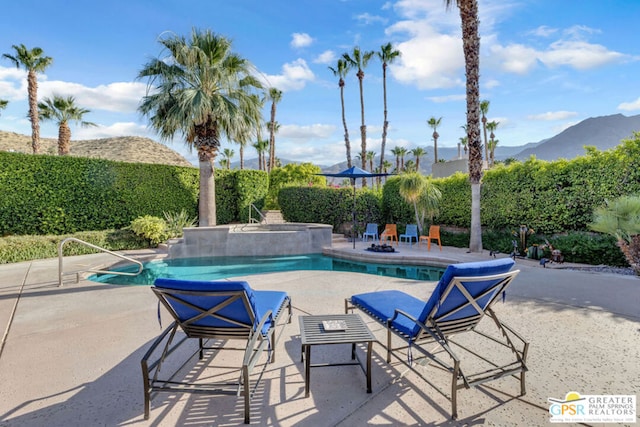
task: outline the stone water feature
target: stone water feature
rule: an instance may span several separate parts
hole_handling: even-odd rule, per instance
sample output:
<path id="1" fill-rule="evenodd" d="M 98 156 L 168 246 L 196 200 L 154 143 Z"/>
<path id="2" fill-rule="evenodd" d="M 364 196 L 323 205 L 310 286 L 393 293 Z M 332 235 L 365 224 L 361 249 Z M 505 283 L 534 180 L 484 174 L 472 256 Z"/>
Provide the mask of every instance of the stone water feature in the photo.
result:
<path id="1" fill-rule="evenodd" d="M 281 224 L 233 224 L 208 227 L 199 227 L 185 228 L 182 238 L 169 242 L 168 253 L 170 258 L 202 257 L 215 256 L 265 256 L 292 255 L 316 253 L 321 253 L 324 248 L 331 247 L 332 233 L 332 226 L 324 224 L 304 223 L 283 223 Z"/>

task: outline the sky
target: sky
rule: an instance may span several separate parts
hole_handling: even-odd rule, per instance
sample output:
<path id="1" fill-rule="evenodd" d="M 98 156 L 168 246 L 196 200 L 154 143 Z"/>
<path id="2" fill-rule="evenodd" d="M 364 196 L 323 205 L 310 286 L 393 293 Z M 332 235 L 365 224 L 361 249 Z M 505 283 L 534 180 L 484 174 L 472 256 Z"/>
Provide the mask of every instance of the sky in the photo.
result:
<path id="1" fill-rule="evenodd" d="M 232 40 L 232 50 L 252 62 L 264 83 L 284 92 L 277 109 L 276 157 L 288 160 L 328 166 L 346 160 L 338 80 L 329 69 L 344 54 L 356 48 L 377 52 L 389 41 L 402 55 L 387 68 L 388 131 L 385 157 L 392 161 L 391 148 L 427 148 L 427 158 L 433 159 L 432 129 L 426 124 L 430 117 L 441 118 L 438 146 L 456 147 L 464 132 L 461 127 L 466 123 L 465 78 L 459 14 L 457 8 L 445 8 L 443 0 L 272 0 L 268 2 L 243 0 L 116 0 L 93 2 L 76 0 L 4 1 L 0 18 L 0 53 L 14 54 L 13 45 L 23 44 L 28 48 L 41 47 L 54 63 L 38 76 L 38 97 L 75 96 L 77 106 L 91 110 L 83 118 L 98 125 L 87 129 L 71 123 L 72 140 L 136 135 L 163 142 L 196 164 L 197 157 L 178 135 L 171 141 L 162 141 L 137 110 L 148 83 L 135 77 L 149 60 L 163 55 L 159 39 L 169 34 L 188 36 L 194 28 L 213 31 Z M 490 102 L 487 120 L 500 122 L 495 133 L 499 146 L 517 146 L 549 138 L 586 118 L 613 114 L 640 115 L 640 45 L 637 30 L 640 0 L 479 0 L 481 49 L 480 66 L 480 97 Z M 7 108 L 0 111 L 0 130 L 29 135 L 26 72 L 0 57 L 0 99 L 9 100 Z M 382 63 L 375 56 L 366 67 L 363 85 L 368 151 L 380 152 L 383 117 Z M 354 70 L 345 78 L 345 110 L 353 156 L 360 153 L 360 91 Z M 41 121 L 41 137 L 57 138 L 57 124 Z M 238 161 L 239 145 L 225 140 L 220 147 L 235 150 L 233 161 Z M 258 157 L 253 147 L 245 148 L 245 160 Z M 264 107 L 264 120 L 269 121 L 270 104 Z"/>

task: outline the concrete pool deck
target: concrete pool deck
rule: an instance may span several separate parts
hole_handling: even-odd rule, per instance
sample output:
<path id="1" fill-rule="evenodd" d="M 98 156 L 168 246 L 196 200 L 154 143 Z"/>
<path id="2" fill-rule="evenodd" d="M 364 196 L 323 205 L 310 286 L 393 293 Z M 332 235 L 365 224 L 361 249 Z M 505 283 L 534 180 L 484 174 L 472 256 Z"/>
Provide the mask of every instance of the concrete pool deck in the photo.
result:
<path id="1" fill-rule="evenodd" d="M 345 297 L 365 291 L 399 289 L 423 298 L 429 296 L 436 283 L 352 273 L 306 271 L 243 276 L 254 288 L 286 290 L 292 298 L 295 314 L 278 346 L 276 363 L 269 365 L 252 404 L 252 424 L 280 426 L 453 425 L 537 426 L 549 424 L 549 397 L 561 399 L 570 391 L 586 394 L 640 395 L 640 281 L 639 277 L 561 269 L 555 264 L 543 269 L 536 261 L 516 260 L 521 272 L 508 292 L 506 302 L 495 305 L 498 316 L 530 341 L 526 396 L 518 397 L 518 382 L 510 377 L 458 393 L 459 420 L 449 420 L 450 402 L 411 371 L 403 376 L 404 366 L 397 361 L 386 364 L 383 347 L 374 343 L 373 366 L 373 393 L 366 394 L 364 374 L 356 367 L 339 367 L 314 370 L 310 397 L 304 398 L 303 366 L 300 359 L 299 315 L 343 313 Z M 242 397 L 187 394 L 158 394 L 152 399 L 150 420 L 143 420 L 143 397 L 140 358 L 161 330 L 158 323 L 157 299 L 147 287 L 112 286 L 86 281 L 57 287 L 58 259 L 0 265 L 0 327 L 4 331 L 0 359 L 0 426 L 107 426 L 242 425 Z M 427 252 L 425 247 L 399 245 L 398 258 L 419 258 L 442 263 L 489 259 L 489 253 L 469 254 L 461 249 L 446 247 Z M 106 265 L 115 261 L 111 256 L 102 254 L 64 258 L 69 269 Z M 207 365 L 235 366 L 234 355 L 222 354 L 205 357 L 205 363 L 194 363 L 193 374 L 203 376 L 211 372 Z M 334 243 L 334 249 L 344 256 L 371 257 L 379 254 L 365 252 L 367 244 L 359 241 L 354 251 L 350 242 Z M 314 347 L 314 356 L 334 361 L 350 351 L 340 346 Z M 383 330 L 369 323 L 378 340 L 384 340 Z M 136 251 L 135 256 L 158 256 L 154 251 Z M 163 328 L 170 323 L 168 314 L 162 315 Z M 447 381 L 436 384 L 447 390 Z"/>

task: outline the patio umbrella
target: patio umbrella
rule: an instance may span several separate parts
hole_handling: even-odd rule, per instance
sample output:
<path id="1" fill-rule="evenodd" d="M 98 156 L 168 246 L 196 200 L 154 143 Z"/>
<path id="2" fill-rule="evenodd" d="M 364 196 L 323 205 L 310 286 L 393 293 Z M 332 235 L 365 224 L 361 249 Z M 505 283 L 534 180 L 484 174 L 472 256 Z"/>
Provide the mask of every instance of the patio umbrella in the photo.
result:
<path id="1" fill-rule="evenodd" d="M 371 173 L 355 166 L 338 173 L 327 173 L 317 174 L 320 175 L 329 177 L 346 178 L 350 179 L 351 184 L 353 188 L 353 208 L 352 210 L 353 226 L 352 234 L 355 233 L 356 225 L 356 179 L 360 178 L 364 178 L 382 176 L 386 176 L 390 174 L 384 173 Z M 355 249 L 355 242 L 356 238 L 353 234 L 353 249 Z"/>

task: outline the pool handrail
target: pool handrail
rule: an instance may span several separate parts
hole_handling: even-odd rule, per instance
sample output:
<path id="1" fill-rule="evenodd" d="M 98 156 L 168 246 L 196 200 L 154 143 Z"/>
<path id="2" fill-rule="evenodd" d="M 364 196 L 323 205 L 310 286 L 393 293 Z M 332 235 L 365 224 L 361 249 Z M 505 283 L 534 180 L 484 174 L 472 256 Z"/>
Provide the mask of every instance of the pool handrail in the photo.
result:
<path id="1" fill-rule="evenodd" d="M 68 241 L 73 241 L 117 257 L 135 264 L 139 267 L 136 272 L 127 272 L 111 270 L 93 269 L 83 270 L 87 272 L 131 276 L 138 276 L 143 270 L 143 265 L 141 262 L 126 256 L 106 249 L 90 243 L 74 237 L 69 237 L 62 240 L 58 245 L 58 257 L 59 261 L 58 282 L 58 287 L 62 287 L 64 274 L 63 267 L 63 257 L 64 259 L 63 248 Z M 79 283 L 79 275 L 80 271 L 75 271 L 76 277 L 76 283 Z"/>

